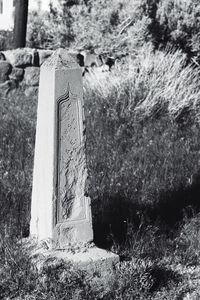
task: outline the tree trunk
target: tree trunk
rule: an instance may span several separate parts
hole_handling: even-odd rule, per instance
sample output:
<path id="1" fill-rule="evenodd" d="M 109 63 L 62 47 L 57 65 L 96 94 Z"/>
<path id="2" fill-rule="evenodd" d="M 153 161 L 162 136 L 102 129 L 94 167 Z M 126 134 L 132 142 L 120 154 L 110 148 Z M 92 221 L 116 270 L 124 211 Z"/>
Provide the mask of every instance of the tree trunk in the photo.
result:
<path id="1" fill-rule="evenodd" d="M 27 26 L 28 8 L 28 0 L 15 0 L 15 11 L 14 30 L 14 48 L 21 48 L 25 47 L 26 43 L 26 36 Z"/>

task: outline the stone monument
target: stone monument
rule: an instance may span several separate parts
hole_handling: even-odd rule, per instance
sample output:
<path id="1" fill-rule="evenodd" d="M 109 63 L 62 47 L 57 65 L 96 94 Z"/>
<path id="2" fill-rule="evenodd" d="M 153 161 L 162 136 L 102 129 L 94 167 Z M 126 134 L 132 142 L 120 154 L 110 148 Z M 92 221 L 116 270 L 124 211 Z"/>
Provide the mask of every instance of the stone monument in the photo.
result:
<path id="1" fill-rule="evenodd" d="M 88 244 L 93 241 L 93 234 L 91 212 L 90 199 L 85 196 L 85 184 L 87 176 L 86 160 L 85 155 L 85 138 L 83 101 L 82 70 L 65 49 L 59 49 L 41 65 L 40 78 L 36 136 L 33 181 L 30 234 L 36 236 L 38 240 L 44 240 L 48 239 L 52 240 L 52 248 L 58 251 L 67 249 L 71 246 L 82 246 Z M 118 255 L 110 254 L 96 247 L 82 259 L 91 261 L 91 256 L 97 256 L 101 261 L 104 257 L 113 261 L 118 262 Z M 74 260 L 79 260 L 78 256 L 74 256 Z M 62 253 L 62 257 L 67 255 L 67 253 Z"/>

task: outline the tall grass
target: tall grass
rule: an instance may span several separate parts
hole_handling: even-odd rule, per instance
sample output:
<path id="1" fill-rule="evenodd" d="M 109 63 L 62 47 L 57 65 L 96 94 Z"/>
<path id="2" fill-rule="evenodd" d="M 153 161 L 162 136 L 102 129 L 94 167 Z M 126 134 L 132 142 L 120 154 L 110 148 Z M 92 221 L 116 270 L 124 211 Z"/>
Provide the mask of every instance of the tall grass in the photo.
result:
<path id="1" fill-rule="evenodd" d="M 0 118 L 1 122 L 0 131 L 0 209 L 0 234 L 4 236 L 28 235 L 30 216 L 30 197 L 32 181 L 33 148 L 34 144 L 35 122 L 36 96 L 32 95 L 32 99 L 28 99 L 24 93 L 24 88 L 21 87 L 10 91 L 8 88 L 2 87 L 0 94 Z"/>
<path id="2" fill-rule="evenodd" d="M 133 61 L 129 61 L 129 70 L 123 70 L 119 69 L 108 77 L 107 75 L 101 77 L 94 75 L 88 77 L 85 81 L 85 94 L 87 141 L 87 149 L 90 185 L 89 191 L 93 201 L 94 221 L 100 226 L 99 233 L 109 228 L 119 234 L 123 236 L 126 229 L 127 220 L 139 222 L 138 214 L 143 213 L 151 208 L 150 217 L 154 218 L 160 217 L 168 223 L 175 223 L 181 215 L 181 209 L 191 203 L 199 205 L 198 200 L 193 191 L 199 189 L 197 182 L 200 164 L 199 155 L 200 148 L 199 137 L 199 103 L 200 93 L 199 70 L 191 65 L 186 65 L 186 59 L 180 51 L 164 53 L 159 51 L 154 54 L 147 49 L 137 55 Z"/>

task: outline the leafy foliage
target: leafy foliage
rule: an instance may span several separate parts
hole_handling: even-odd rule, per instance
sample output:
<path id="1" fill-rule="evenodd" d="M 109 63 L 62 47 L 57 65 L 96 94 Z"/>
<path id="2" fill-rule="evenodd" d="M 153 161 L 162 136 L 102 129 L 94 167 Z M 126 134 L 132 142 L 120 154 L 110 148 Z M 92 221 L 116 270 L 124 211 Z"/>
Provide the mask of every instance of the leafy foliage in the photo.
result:
<path id="1" fill-rule="evenodd" d="M 122 52 L 133 53 L 147 43 L 151 43 L 155 49 L 169 47 L 181 50 L 187 54 L 188 58 L 195 57 L 198 59 L 199 53 L 199 22 L 200 6 L 198 1 L 191 1 L 180 0 L 176 1 L 166 0 L 156 0 L 152 1 L 146 0 L 123 1 L 117 0 L 110 0 L 107 2 L 101 0 L 91 1 L 75 1 L 63 2 L 58 9 L 51 6 L 49 13 L 39 14 L 35 12 L 30 15 L 28 30 L 28 41 L 30 46 L 57 48 L 55 47 L 73 47 L 79 49 L 95 49 L 99 52 L 108 52 L 112 54 Z"/>

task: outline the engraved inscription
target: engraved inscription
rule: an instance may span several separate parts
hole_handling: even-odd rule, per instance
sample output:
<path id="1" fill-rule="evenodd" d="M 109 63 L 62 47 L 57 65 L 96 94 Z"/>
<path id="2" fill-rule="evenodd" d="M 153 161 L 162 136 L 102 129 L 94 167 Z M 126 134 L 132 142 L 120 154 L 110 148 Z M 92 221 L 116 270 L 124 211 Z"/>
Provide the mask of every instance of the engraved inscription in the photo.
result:
<path id="1" fill-rule="evenodd" d="M 57 221 L 60 222 L 67 219 L 71 217 L 73 205 L 73 201 L 75 198 L 75 194 L 76 186 L 78 178 L 78 160 L 81 143 L 80 140 L 80 129 L 78 107 L 78 101 L 74 97 L 70 97 L 69 88 L 66 93 L 58 99 L 57 104 L 58 108 L 57 123 L 58 130 L 57 145 L 57 207 Z"/>

